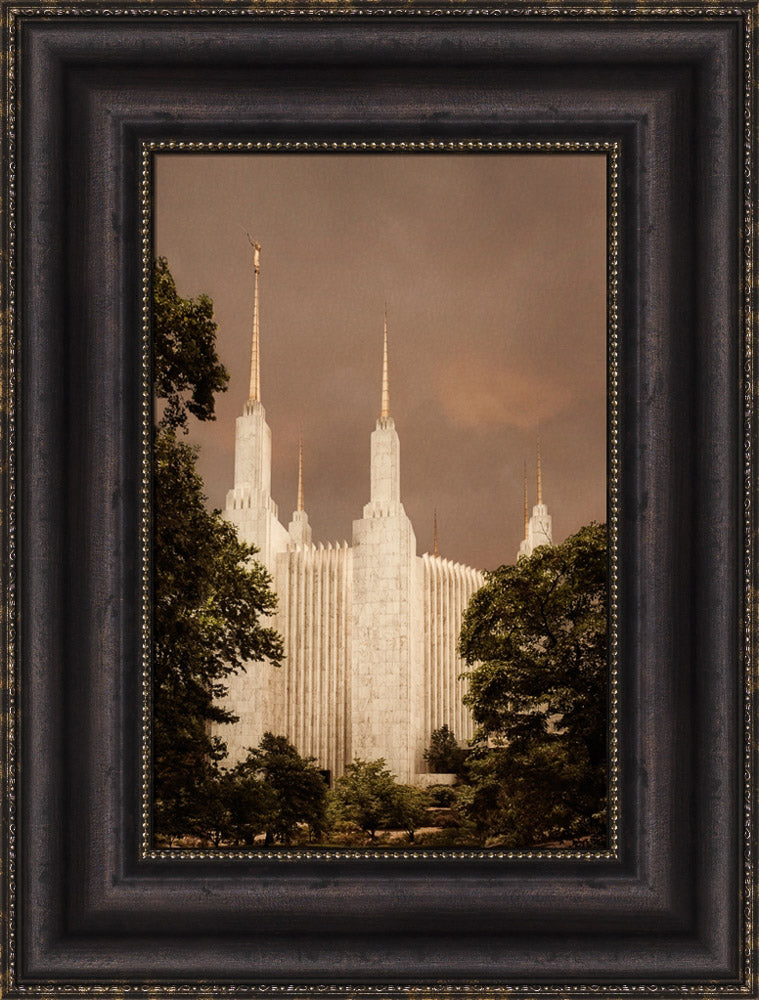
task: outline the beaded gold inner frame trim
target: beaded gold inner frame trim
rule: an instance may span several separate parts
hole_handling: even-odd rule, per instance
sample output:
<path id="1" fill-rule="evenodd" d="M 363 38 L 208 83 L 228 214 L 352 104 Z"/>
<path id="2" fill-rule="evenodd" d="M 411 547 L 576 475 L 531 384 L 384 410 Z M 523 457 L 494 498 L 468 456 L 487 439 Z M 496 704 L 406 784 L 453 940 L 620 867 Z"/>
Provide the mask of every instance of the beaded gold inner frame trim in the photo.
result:
<path id="1" fill-rule="evenodd" d="M 620 143 L 615 141 L 433 141 L 366 141 L 324 142 L 250 141 L 208 142 L 166 139 L 143 142 L 140 178 L 142 277 L 143 446 L 141 535 L 143 622 L 142 630 L 143 684 L 142 730 L 142 811 L 141 858 L 189 860 L 206 858 L 289 861 L 306 858 L 333 859 L 463 858 L 581 860 L 616 859 L 619 847 L 619 730 L 618 625 L 619 387 L 619 175 Z M 607 165 L 607 334 L 609 597 L 609 655 L 608 670 L 609 702 L 608 849 L 603 851 L 470 849 L 318 849 L 251 849 L 173 848 L 154 849 L 152 844 L 151 715 L 152 670 L 151 593 L 152 454 L 151 449 L 152 391 L 148 376 L 152 347 L 150 315 L 153 232 L 153 159 L 156 154 L 189 153 L 230 153 L 255 155 L 268 152 L 296 154 L 304 152 L 340 155 L 370 155 L 374 152 L 414 155 L 440 155 L 465 152 L 473 155 L 566 154 L 605 154 Z"/>
<path id="2" fill-rule="evenodd" d="M 108 7 L 85 4 L 34 6 L 3 2 L 4 62 L 3 192 L 6 222 L 3 228 L 3 368 L 1 386 L 5 424 L 3 439 L 5 521 L 4 712 L 3 769 L 5 781 L 4 966 L 3 994 L 10 995 L 259 995 L 396 996 L 400 995 L 543 996 L 661 994 L 712 996 L 756 996 L 754 910 L 756 894 L 754 859 L 754 705 L 756 682 L 754 527 L 755 523 L 755 280 L 753 260 L 758 241 L 753 195 L 756 175 L 756 5 L 645 5 L 428 7 L 237 5 L 170 7 Z M 731 900 L 741 924 L 741 982 L 616 982 L 601 981 L 498 985 L 444 982 L 428 987 L 390 983 L 379 985 L 336 983 L 320 985 L 243 982 L 234 983 L 131 981 L 127 984 L 102 981 L 19 982 L 17 974 L 18 876 L 17 816 L 19 783 L 18 737 L 21 718 L 17 668 L 19 607 L 17 597 L 17 561 L 19 461 L 17 450 L 18 311 L 18 266 L 19 248 L 17 123 L 19 110 L 19 22 L 23 17 L 43 20 L 139 18 L 210 18 L 219 17 L 303 19 L 417 17 L 451 20 L 475 17 L 506 20 L 512 18 L 634 21 L 639 18 L 738 18 L 743 25 L 741 247 L 735 249 L 740 255 L 742 442 L 742 621 L 743 683 L 741 705 L 743 759 L 742 791 L 744 829 L 741 847 L 743 863 L 740 900 Z M 297 859 L 299 851 L 231 852 L 152 851 L 149 839 L 149 673 L 149 624 L 145 616 L 143 636 L 143 777 L 141 858 L 148 859 L 238 858 Z M 142 268 L 150 256 L 150 163 L 153 153 L 175 149 L 243 150 L 316 148 L 309 143 L 181 143 L 170 140 L 142 145 Z M 609 407 L 616 407 L 618 370 L 615 365 L 617 268 L 616 215 L 609 209 Z M 149 440 L 150 385 L 143 385 L 143 462 L 141 544 L 143 575 L 149 560 Z M 368 852 L 339 851 L 340 858 L 434 857 L 543 858 L 543 852 L 376 851 Z M 473 152 L 518 153 L 520 143 L 476 143 L 376 143 L 384 151 L 394 147 L 415 153 L 462 147 Z M 610 529 L 616 531 L 618 425 L 612 417 L 609 437 Z M 616 698 L 616 563 L 610 580 L 612 697 Z M 550 851 L 551 859 L 614 857 L 617 851 L 616 822 L 611 822 L 611 851 L 588 855 Z M 373 143 L 323 144 L 337 154 L 371 154 Z M 617 169 L 620 151 L 614 143 L 599 144 Z M 150 349 L 147 314 L 143 313 L 143 364 Z M 609 799 L 618 804 L 617 773 L 612 767 Z M 336 857 L 338 852 L 307 851 L 307 857 Z M 534 143 L 550 152 L 566 144 Z M 618 749 L 614 734 L 609 744 L 614 763 Z M 149 590 L 143 589 L 143 612 L 149 607 Z M 612 533 L 611 552 L 614 560 L 617 540 Z"/>

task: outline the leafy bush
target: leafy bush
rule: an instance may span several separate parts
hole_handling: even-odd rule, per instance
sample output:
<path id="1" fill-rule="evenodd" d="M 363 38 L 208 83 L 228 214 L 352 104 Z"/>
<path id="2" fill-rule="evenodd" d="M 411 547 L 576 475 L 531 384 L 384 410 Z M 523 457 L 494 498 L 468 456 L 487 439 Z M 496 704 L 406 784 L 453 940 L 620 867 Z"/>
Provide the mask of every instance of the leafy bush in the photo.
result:
<path id="1" fill-rule="evenodd" d="M 455 804 L 457 800 L 457 792 L 451 785 L 433 785 L 427 790 L 430 798 L 430 805 L 437 807 L 443 808 L 451 806 Z"/>
<path id="2" fill-rule="evenodd" d="M 425 750 L 423 755 L 432 773 L 447 773 L 458 774 L 462 773 L 466 759 L 466 751 L 459 746 L 452 730 L 445 724 L 431 733 L 430 746 Z"/>

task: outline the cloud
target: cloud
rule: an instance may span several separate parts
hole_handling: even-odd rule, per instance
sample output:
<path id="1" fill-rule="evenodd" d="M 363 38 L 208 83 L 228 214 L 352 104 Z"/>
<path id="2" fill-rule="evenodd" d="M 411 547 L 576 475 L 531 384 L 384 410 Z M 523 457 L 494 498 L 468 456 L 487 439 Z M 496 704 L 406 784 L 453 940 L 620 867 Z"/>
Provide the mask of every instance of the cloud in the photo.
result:
<path id="1" fill-rule="evenodd" d="M 506 368 L 486 358 L 471 357 L 463 360 L 459 358 L 444 362 L 433 376 L 438 402 L 446 416 L 455 425 L 469 429 L 488 429 L 507 426 L 528 430 L 556 416 L 566 408 L 573 397 L 570 385 L 546 372 L 533 373 L 513 368 Z"/>

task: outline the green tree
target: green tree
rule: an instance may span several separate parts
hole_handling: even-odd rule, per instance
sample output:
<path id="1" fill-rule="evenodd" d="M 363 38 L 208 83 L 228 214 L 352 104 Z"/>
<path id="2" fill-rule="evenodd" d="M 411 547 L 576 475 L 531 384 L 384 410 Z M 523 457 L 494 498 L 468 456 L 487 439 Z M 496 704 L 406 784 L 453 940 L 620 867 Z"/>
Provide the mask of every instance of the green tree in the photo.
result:
<path id="1" fill-rule="evenodd" d="M 454 733 L 445 723 L 444 725 L 433 731 L 430 738 L 430 746 L 425 750 L 423 755 L 429 766 L 431 772 L 439 774 L 443 773 L 460 774 L 463 770 L 466 758 L 466 751 L 459 746 Z"/>
<path id="2" fill-rule="evenodd" d="M 196 799 L 192 825 L 193 833 L 205 842 L 217 847 L 224 841 L 228 841 L 232 834 L 232 805 L 234 801 L 233 789 L 234 779 L 232 774 L 211 763 L 197 779 L 198 793 Z"/>
<path id="3" fill-rule="evenodd" d="M 241 772 L 258 778 L 262 787 L 262 798 L 259 806 L 263 811 L 260 821 L 266 832 L 266 844 L 277 840 L 287 845 L 291 842 L 299 826 L 307 824 L 311 837 L 319 839 L 325 827 L 327 788 L 324 778 L 315 765 L 315 757 L 300 757 L 294 746 L 285 737 L 266 732 L 262 738 L 257 749 L 250 749 L 246 760 L 240 767 Z"/>
<path id="4" fill-rule="evenodd" d="M 249 846 L 254 844 L 257 836 L 265 832 L 277 807 L 277 800 L 274 790 L 258 772 L 258 759 L 251 760 L 250 756 L 222 775 L 222 796 L 226 802 L 228 810 L 228 819 L 226 837 L 234 846 L 244 845 Z"/>
<path id="5" fill-rule="evenodd" d="M 250 660 L 281 663 L 282 639 L 273 629 L 260 625 L 260 618 L 275 611 L 276 601 L 266 569 L 253 559 L 256 549 L 238 541 L 234 527 L 206 506 L 202 481 L 196 470 L 197 451 L 176 437 L 177 428 L 187 428 L 188 413 L 204 420 L 214 419 L 213 392 L 225 389 L 227 376 L 217 357 L 210 300 L 202 296 L 196 302 L 179 299 L 165 260 L 158 260 L 154 276 L 154 327 L 155 331 L 154 374 L 156 396 L 167 403 L 154 434 L 153 633 L 153 716 L 154 832 L 169 842 L 187 834 L 206 838 L 209 830 L 222 829 L 224 810 L 217 800 L 223 793 L 219 763 L 227 755 L 224 741 L 210 731 L 212 726 L 236 721 L 236 717 L 217 702 L 227 689 L 224 680 Z"/>
<path id="6" fill-rule="evenodd" d="M 338 821 L 353 823 L 370 836 L 374 840 L 378 829 L 388 825 L 392 817 L 396 801 L 396 784 L 390 771 L 386 768 L 384 757 L 373 761 L 365 761 L 357 757 L 347 768 L 345 772 L 336 782 L 333 794 L 333 807 L 335 816 Z"/>
<path id="7" fill-rule="evenodd" d="M 196 299 L 186 299 L 179 296 L 166 259 L 160 256 L 153 266 L 153 325 L 154 392 L 158 399 L 164 401 L 160 425 L 174 429 L 187 429 L 188 413 L 203 421 L 215 419 L 215 393 L 226 391 L 230 375 L 219 360 L 216 350 L 216 324 L 213 318 L 213 303 L 204 293 Z"/>
<path id="8" fill-rule="evenodd" d="M 406 785 L 396 784 L 393 793 L 392 805 L 388 819 L 389 825 L 402 829 L 407 833 L 410 843 L 414 842 L 416 830 L 423 825 L 425 820 L 428 816 L 428 808 L 430 804 L 430 796 L 422 789 Z"/>
<path id="9" fill-rule="evenodd" d="M 528 558 L 490 573 L 486 585 L 473 596 L 463 619 L 459 651 L 469 666 L 469 693 L 465 698 L 478 724 L 470 770 L 472 787 L 470 814 L 482 831 L 497 837 L 507 846 L 524 847 L 545 841 L 590 838 L 595 844 L 604 842 L 607 757 L 607 528 L 594 522 L 556 547 L 540 547 Z"/>

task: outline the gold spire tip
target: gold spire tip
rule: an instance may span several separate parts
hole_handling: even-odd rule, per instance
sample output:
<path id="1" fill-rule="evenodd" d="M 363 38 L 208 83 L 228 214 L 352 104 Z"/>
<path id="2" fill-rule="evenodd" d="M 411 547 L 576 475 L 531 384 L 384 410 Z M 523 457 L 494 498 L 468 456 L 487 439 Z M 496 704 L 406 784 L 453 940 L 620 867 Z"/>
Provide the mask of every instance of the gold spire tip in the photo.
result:
<path id="1" fill-rule="evenodd" d="M 250 244 L 253 249 L 253 259 L 255 272 L 258 273 L 260 266 L 260 256 L 261 246 L 246 230 L 246 235 Z"/>
<path id="2" fill-rule="evenodd" d="M 384 327 L 383 364 L 382 387 L 381 412 L 381 418 L 386 418 L 390 417 L 388 362 L 387 318 L 387 311 L 385 308 Z"/>
<path id="3" fill-rule="evenodd" d="M 537 446 L 537 501 L 538 505 L 542 505 L 542 472 L 541 459 L 540 438 L 538 435 Z"/>
<path id="4" fill-rule="evenodd" d="M 302 435 L 300 435 L 299 442 L 299 467 L 298 484 L 297 507 L 298 511 L 304 511 L 303 486 L 303 446 Z"/>
<path id="5" fill-rule="evenodd" d="M 254 296 L 250 375 L 249 402 L 260 402 L 261 397 L 260 380 L 260 344 L 259 321 L 259 278 L 261 245 L 255 241 L 247 234 L 254 253 Z"/>

